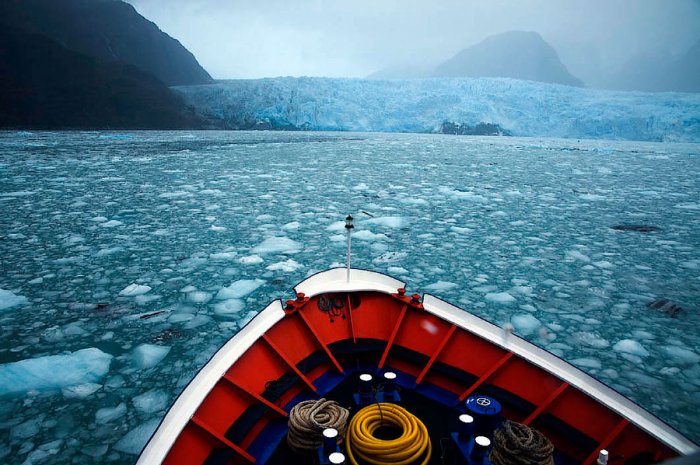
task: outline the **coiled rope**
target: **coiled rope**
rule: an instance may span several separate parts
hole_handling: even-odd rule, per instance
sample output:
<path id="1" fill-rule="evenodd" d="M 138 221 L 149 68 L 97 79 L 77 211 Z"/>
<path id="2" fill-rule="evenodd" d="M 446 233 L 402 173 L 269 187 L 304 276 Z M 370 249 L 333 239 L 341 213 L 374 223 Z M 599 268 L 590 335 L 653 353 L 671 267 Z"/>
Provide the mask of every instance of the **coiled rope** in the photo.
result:
<path id="1" fill-rule="evenodd" d="M 426 465 L 430 459 L 432 452 L 432 445 L 426 427 L 419 419 L 403 408 L 395 404 L 389 403 L 378 403 L 367 406 L 356 413 L 350 422 L 346 439 L 346 447 L 350 464 L 358 465 L 357 457 L 368 463 L 375 465 L 406 465 L 416 463 L 422 457 L 421 465 Z M 392 440 L 384 440 L 376 438 L 373 434 L 379 427 L 392 425 L 402 430 L 401 436 Z"/>
<path id="2" fill-rule="evenodd" d="M 489 457 L 492 465 L 553 465 L 553 445 L 542 433 L 525 425 L 510 421 L 505 421 L 502 428 L 495 430 L 493 444 Z"/>
<path id="3" fill-rule="evenodd" d="M 291 449 L 301 453 L 312 451 L 321 446 L 323 442 L 322 431 L 327 428 L 333 428 L 337 430 L 341 439 L 345 435 L 348 415 L 348 410 L 340 406 L 334 401 L 322 398 L 318 400 L 309 400 L 300 402 L 293 407 L 289 414 L 287 441 Z"/>

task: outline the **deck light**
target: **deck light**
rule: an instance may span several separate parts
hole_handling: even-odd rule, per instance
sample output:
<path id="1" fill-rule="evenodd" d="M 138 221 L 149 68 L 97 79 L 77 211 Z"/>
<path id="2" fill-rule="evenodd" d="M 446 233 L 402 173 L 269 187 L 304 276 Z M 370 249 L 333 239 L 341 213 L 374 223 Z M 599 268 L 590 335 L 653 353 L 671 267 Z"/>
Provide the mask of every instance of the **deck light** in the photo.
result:
<path id="1" fill-rule="evenodd" d="M 345 464 L 345 455 L 339 452 L 335 452 L 331 454 L 328 456 L 330 463 L 336 465 L 340 465 Z"/>

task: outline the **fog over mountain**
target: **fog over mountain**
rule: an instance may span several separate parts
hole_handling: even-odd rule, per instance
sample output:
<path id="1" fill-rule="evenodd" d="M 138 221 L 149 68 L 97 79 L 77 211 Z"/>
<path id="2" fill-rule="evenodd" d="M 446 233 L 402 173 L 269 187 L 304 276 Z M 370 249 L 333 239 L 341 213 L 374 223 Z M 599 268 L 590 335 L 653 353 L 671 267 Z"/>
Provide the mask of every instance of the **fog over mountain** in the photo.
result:
<path id="1" fill-rule="evenodd" d="M 158 24 L 161 29 L 180 41 L 216 79 L 292 76 L 365 77 L 387 68 L 404 69 L 408 77 L 420 77 L 429 69 L 491 36 L 511 31 L 536 31 L 556 52 L 569 73 L 591 87 L 626 88 L 628 83 L 623 70 L 625 64 L 641 57 L 659 56 L 670 62 L 681 59 L 700 38 L 700 0 L 644 0 L 572 0 L 564 2 L 552 0 L 495 0 L 487 2 L 452 0 L 429 2 L 423 0 L 330 2 L 268 0 L 261 2 L 235 2 L 231 0 L 129 0 L 142 15 Z M 664 73 L 667 69 L 656 66 L 657 73 Z"/>

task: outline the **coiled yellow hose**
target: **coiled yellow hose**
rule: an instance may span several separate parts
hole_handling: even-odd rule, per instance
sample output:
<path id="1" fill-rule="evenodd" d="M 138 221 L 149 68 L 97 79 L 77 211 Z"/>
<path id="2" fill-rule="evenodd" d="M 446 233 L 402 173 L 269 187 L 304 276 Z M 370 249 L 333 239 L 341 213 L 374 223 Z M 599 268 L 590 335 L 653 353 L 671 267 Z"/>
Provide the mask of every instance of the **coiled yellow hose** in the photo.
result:
<path id="1" fill-rule="evenodd" d="M 390 403 L 379 403 L 370 405 L 360 410 L 352 419 L 349 424 L 346 438 L 346 448 L 350 462 L 354 465 L 359 465 L 356 456 L 363 461 L 375 465 L 406 465 L 416 463 L 422 457 L 421 465 L 426 465 L 430 459 L 432 452 L 432 446 L 426 426 L 415 416 L 400 406 Z M 392 425 L 402 430 L 401 436 L 392 440 L 384 440 L 376 438 L 373 434 L 379 427 Z"/>

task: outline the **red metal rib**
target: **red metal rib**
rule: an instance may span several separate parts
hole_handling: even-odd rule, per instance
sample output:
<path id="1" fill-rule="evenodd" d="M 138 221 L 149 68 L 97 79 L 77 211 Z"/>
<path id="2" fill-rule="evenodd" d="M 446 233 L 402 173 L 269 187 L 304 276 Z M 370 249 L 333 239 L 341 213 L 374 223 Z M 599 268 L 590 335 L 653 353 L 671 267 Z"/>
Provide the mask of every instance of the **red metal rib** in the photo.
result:
<path id="1" fill-rule="evenodd" d="M 538 416 L 553 402 L 569 387 L 569 383 L 565 382 L 562 382 L 559 387 L 552 392 L 544 401 L 540 403 L 538 407 L 522 422 L 524 425 L 528 425 Z"/>
<path id="2" fill-rule="evenodd" d="M 278 356 L 286 363 L 288 367 L 292 369 L 299 378 L 315 393 L 318 392 L 316 388 L 311 382 L 284 354 L 272 341 L 267 334 L 263 334 L 263 339 Z"/>
<path id="3" fill-rule="evenodd" d="M 440 342 L 432 355 L 426 365 L 416 379 L 416 384 L 420 384 L 427 373 L 440 354 L 444 347 L 447 343 L 450 338 L 457 328 L 455 325 L 452 325 L 446 334 Z"/>
<path id="4" fill-rule="evenodd" d="M 347 310 L 353 342 L 354 345 L 356 342 L 356 337 L 353 320 L 352 316 L 352 312 L 351 303 L 350 293 L 347 293 Z"/>
<path id="5" fill-rule="evenodd" d="M 509 360 L 513 356 L 513 352 L 508 352 L 499 360 L 471 386 L 460 395 L 459 400 L 460 402 L 467 398 L 468 396 L 489 378 Z"/>
<path id="6" fill-rule="evenodd" d="M 600 449 L 605 449 L 614 441 L 617 436 L 619 436 L 624 429 L 630 422 L 626 418 L 622 418 L 611 432 L 599 444 L 594 450 L 582 463 L 582 465 L 591 465 L 597 460 Z"/>
<path id="7" fill-rule="evenodd" d="M 230 374 L 226 374 L 222 377 L 232 385 L 232 386 L 254 398 L 259 402 L 283 416 L 288 417 L 287 412 L 282 409 L 278 406 L 272 403 L 260 395 L 256 393 L 250 391 L 239 385 Z"/>
<path id="8" fill-rule="evenodd" d="M 385 362 L 389 352 L 392 346 L 408 307 L 405 303 L 402 308 L 401 312 L 393 329 L 381 358 L 378 365 L 378 368 L 382 369 Z"/>
<path id="9" fill-rule="evenodd" d="M 320 338 L 305 316 L 303 312 L 298 312 L 299 315 L 308 328 L 315 338 L 318 343 L 323 349 L 338 371 L 342 374 L 343 370 L 339 363 L 332 354 L 330 350 L 324 342 Z"/>
<path id="10" fill-rule="evenodd" d="M 256 463 L 256 459 L 246 451 L 242 448 L 233 443 L 215 431 L 212 427 L 207 424 L 202 420 L 195 416 L 193 416 L 190 421 L 194 424 L 213 437 L 218 441 L 228 447 L 234 451 L 239 455 L 251 463 Z"/>

